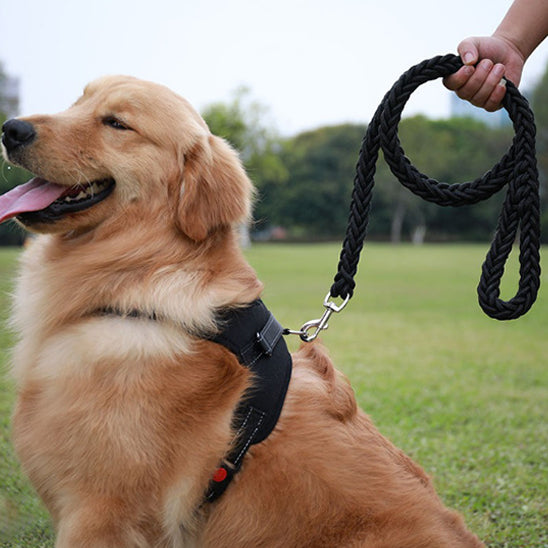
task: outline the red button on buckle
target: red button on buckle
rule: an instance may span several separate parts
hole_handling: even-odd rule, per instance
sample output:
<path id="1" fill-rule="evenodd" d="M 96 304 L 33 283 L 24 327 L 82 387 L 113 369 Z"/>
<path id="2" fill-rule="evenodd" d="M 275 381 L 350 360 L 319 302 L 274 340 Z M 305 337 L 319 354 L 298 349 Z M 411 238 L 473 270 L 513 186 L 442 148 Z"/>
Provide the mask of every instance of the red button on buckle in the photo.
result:
<path id="1" fill-rule="evenodd" d="M 213 481 L 219 483 L 225 480 L 228 474 L 227 475 L 227 470 L 221 467 L 217 469 L 213 476 Z"/>

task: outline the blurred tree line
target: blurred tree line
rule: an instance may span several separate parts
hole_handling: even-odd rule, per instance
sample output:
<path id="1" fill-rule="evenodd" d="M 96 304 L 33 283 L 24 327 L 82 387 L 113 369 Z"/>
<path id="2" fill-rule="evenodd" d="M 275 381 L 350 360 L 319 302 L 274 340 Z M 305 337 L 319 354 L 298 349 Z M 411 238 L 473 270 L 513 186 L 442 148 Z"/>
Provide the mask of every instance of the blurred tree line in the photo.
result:
<path id="1" fill-rule="evenodd" d="M 303 240 L 341 239 L 345 232 L 358 153 L 366 125 L 346 124 L 319 128 L 286 138 L 279 137 L 268 119 L 268 109 L 252 99 L 248 88 L 238 88 L 228 102 L 210 104 L 202 113 L 213 133 L 226 138 L 238 150 L 251 178 L 259 190 L 252 233 L 256 239 L 285 238 Z M 505 191 L 485 202 L 462 208 L 444 208 L 425 202 L 411 193 L 397 182 L 380 156 L 377 167 L 368 237 L 394 241 L 411 240 L 415 242 L 459 240 L 473 241 L 491 239 Z M 422 115 L 402 119 L 399 133 L 403 148 L 417 168 L 431 177 L 451 184 L 475 179 L 500 159 L 510 145 L 513 135 L 512 127 L 494 128 L 472 118 L 454 118 L 443 120 L 430 120 Z M 530 97 L 537 123 L 537 154 L 541 176 L 542 219 L 544 242 L 548 242 L 548 69 Z M 0 193 L 30 178 L 29 174 L 0 160 Z M 0 226 L 0 245 L 20 244 L 24 234 L 11 221 Z M 6 119 L 2 91 L 6 76 L 0 63 L 0 123 Z"/>
<path id="2" fill-rule="evenodd" d="M 250 99 L 248 89 L 238 89 L 230 102 L 211 104 L 202 113 L 212 132 L 225 138 L 241 151 L 241 157 L 259 192 L 252 231 L 256 239 L 283 238 L 305 240 L 341 239 L 345 233 L 359 147 L 366 130 L 366 125 L 351 124 L 323 127 L 287 138 L 278 138 L 265 120 L 265 108 Z M 395 179 L 380 155 L 377 165 L 368 237 L 396 242 L 410 240 L 419 243 L 426 239 L 433 241 L 480 241 L 492 238 L 505 192 L 505 188 L 486 202 L 459 208 L 443 208 L 426 202 L 412 194 Z M 512 126 L 494 127 L 472 118 L 453 118 L 442 120 L 430 120 L 422 115 L 402 119 L 399 134 L 404 150 L 415 166 L 431 177 L 450 184 L 476 179 L 498 162 L 510 145 L 514 134 Z M 541 206 L 543 242 L 548 242 L 548 69 L 530 97 L 537 124 L 537 153 L 541 183 Z"/>

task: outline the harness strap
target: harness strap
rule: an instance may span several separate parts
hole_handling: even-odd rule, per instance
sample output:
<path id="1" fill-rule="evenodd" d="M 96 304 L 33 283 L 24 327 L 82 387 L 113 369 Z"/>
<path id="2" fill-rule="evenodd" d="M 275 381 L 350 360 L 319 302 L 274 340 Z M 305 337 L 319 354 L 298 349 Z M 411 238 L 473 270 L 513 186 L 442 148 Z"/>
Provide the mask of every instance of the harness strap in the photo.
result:
<path id="1" fill-rule="evenodd" d="M 280 415 L 291 376 L 292 364 L 291 356 L 283 338 L 283 329 L 261 300 L 256 300 L 248 306 L 231 310 L 223 313 L 218 320 L 220 332 L 208 339 L 224 346 L 236 355 L 241 364 L 248 368 L 253 374 L 253 386 L 240 402 L 234 414 L 233 425 L 236 433 L 231 451 L 220 464 L 211 481 L 205 496 L 206 502 L 212 502 L 222 495 L 240 468 L 245 455 L 251 445 L 259 443 L 268 437 L 274 428 Z"/>

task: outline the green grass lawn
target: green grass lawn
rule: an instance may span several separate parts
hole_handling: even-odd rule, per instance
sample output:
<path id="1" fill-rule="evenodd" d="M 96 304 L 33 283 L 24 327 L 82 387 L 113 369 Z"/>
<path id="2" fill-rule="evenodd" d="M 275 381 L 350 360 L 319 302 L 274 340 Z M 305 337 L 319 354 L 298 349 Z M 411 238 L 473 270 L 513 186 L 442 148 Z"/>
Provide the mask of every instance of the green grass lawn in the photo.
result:
<path id="1" fill-rule="evenodd" d="M 548 547 L 548 300 L 542 287 L 535 307 L 522 319 L 504 323 L 487 318 L 477 304 L 476 287 L 487 245 L 428 245 L 420 247 L 367 244 L 361 261 L 355 296 L 341 314 L 332 316 L 329 329 L 322 336 L 338 367 L 351 379 L 361 406 L 372 416 L 380 430 L 421 464 L 431 474 L 444 501 L 464 514 L 468 525 L 492 547 Z M 298 329 L 304 322 L 322 315 L 322 304 L 336 270 L 340 245 L 257 245 L 246 253 L 266 285 L 264 300 L 284 326 Z M 53 546 L 48 518 L 19 471 L 9 440 L 9 416 L 14 397 L 13 388 L 5 374 L 0 381 L 0 546 Z M 17 252 L 0 250 L 0 315 L 7 317 L 7 294 Z M 514 296 L 517 277 L 516 259 L 512 257 L 503 289 L 503 298 Z M 0 330 L 0 358 L 5 372 L 10 338 L 8 332 Z M 294 348 L 299 344 L 296 337 L 289 344 Z M 548 284 L 548 275 L 543 274 L 543 284 Z"/>

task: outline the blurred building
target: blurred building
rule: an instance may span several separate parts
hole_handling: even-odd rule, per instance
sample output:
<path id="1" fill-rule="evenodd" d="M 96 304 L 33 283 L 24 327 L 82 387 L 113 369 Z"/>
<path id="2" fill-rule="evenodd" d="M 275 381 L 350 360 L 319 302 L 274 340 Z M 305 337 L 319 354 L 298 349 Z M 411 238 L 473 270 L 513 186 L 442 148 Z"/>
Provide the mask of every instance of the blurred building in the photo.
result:
<path id="1" fill-rule="evenodd" d="M 20 82 L 19 78 L 4 75 L 0 79 L 0 110 L 8 119 L 17 116 L 19 112 L 19 100 Z"/>

